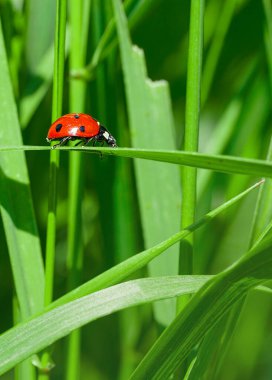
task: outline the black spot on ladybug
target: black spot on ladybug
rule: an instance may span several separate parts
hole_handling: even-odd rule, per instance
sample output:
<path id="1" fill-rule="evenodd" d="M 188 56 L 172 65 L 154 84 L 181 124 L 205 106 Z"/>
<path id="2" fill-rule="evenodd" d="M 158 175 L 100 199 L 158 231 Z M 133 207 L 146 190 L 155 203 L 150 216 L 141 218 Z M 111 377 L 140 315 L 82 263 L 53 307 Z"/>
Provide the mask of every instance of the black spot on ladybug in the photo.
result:
<path id="1" fill-rule="evenodd" d="M 62 128 L 62 124 L 57 124 L 57 126 L 55 128 L 56 132 L 60 132 L 61 128 Z"/>
<path id="2" fill-rule="evenodd" d="M 80 126 L 79 129 L 81 132 L 85 132 L 85 126 Z"/>
<path id="3" fill-rule="evenodd" d="M 77 114 L 75 114 L 74 117 L 75 119 L 79 119 L 81 117 Z"/>

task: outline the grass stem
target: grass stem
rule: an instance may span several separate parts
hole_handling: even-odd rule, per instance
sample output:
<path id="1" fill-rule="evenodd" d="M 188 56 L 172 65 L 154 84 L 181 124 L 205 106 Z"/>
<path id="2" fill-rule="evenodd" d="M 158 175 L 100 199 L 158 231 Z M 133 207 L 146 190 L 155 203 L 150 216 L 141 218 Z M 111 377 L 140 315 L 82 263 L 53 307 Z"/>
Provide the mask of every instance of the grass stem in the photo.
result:
<path id="1" fill-rule="evenodd" d="M 199 118 L 200 112 L 200 98 L 201 80 L 202 58 L 203 32 L 204 4 L 204 0 L 196 0 L 191 2 L 189 41 L 186 100 L 185 122 L 184 151 L 198 151 Z M 195 218 L 196 198 L 196 188 L 197 170 L 194 168 L 184 167 L 182 171 L 182 203 L 181 226 L 182 228 L 193 223 Z M 181 242 L 180 249 L 180 274 L 188 274 L 192 273 L 193 253 L 193 237 L 192 235 Z M 183 308 L 183 298 L 181 297 L 177 303 L 177 313 Z"/>

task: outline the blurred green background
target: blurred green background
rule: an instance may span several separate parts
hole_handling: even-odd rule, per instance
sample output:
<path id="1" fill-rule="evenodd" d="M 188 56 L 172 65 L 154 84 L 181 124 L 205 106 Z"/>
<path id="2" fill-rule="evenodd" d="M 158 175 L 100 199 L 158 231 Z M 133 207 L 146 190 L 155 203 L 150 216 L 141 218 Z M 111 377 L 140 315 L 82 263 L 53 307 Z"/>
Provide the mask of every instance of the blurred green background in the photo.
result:
<path id="1" fill-rule="evenodd" d="M 270 141 L 271 131 L 272 48 L 271 33 L 271 2 L 258 0 L 207 0 L 205 5 L 204 36 L 203 80 L 199 146 L 201 152 L 265 159 Z M 84 282 L 144 248 L 144 243 L 133 162 L 123 158 L 102 158 L 86 154 L 83 158 L 83 181 L 80 193 L 84 263 L 80 282 Z M 25 145 L 44 145 L 51 118 L 54 32 L 55 28 L 55 0 L 0 0 L 0 13 L 11 77 Z M 149 79 L 156 80 L 164 79 L 169 83 L 174 120 L 176 149 L 182 148 L 183 141 L 190 6 L 190 0 L 126 1 L 132 41 L 144 51 Z M 81 379 L 125 379 L 149 348 L 161 331 L 161 327 L 155 321 L 151 306 L 144 306 L 95 321 L 82 329 Z M 215 378 L 230 380 L 272 379 L 271 351 L 272 333 L 271 315 L 272 309 L 271 296 L 252 293 L 246 300 L 225 356 L 221 358 L 222 366 Z M 115 28 L 87 82 L 84 110 L 105 125 L 116 138 L 119 146 L 130 146 L 131 142 L 123 78 Z M 215 274 L 235 261 L 248 248 L 257 194 L 250 196 L 236 207 L 197 233 L 194 264 L 196 274 Z M 54 298 L 65 293 L 67 284 L 66 258 L 67 254 L 68 184 L 69 172 L 68 155 L 61 152 L 58 185 L 56 267 Z M 197 218 L 244 189 L 253 180 L 246 176 L 208 173 L 199 169 Z M 45 247 L 48 200 L 49 151 L 33 151 L 26 154 L 35 209 L 43 252 Z M 113 16 L 111 1 L 93 0 L 84 4 L 90 9 L 84 16 L 87 27 L 86 65 L 90 62 L 102 35 Z M 1 303 L 2 307 L 0 333 L 12 326 L 13 282 L 2 223 L 0 229 L 1 252 L 0 265 Z M 75 79 L 69 69 L 69 49 L 71 41 L 70 19 L 71 5 L 68 9 L 67 40 L 67 57 L 65 69 L 63 114 L 70 112 L 69 103 L 72 80 L 86 81 L 86 71 L 81 79 Z M 57 365 L 52 372 L 52 379 L 63 378 L 65 340 L 60 340 L 54 347 L 53 358 Z M 11 379 L 14 374 L 8 373 L 2 379 Z"/>

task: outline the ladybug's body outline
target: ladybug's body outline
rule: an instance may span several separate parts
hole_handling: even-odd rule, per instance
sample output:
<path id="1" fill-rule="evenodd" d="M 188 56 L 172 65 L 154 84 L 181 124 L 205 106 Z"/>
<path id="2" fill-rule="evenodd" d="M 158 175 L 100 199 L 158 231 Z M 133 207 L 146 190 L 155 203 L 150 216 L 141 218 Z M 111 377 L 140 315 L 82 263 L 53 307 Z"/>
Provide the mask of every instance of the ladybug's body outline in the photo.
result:
<path id="1" fill-rule="evenodd" d="M 61 140 L 59 143 L 52 146 L 52 149 L 56 149 L 55 148 L 65 144 L 70 140 L 80 140 L 77 145 L 83 141 L 83 146 L 87 145 L 92 140 L 94 146 L 96 142 L 106 142 L 110 146 L 117 147 L 115 138 L 109 133 L 109 131 L 96 120 L 88 114 L 80 113 L 71 113 L 62 116 L 58 119 L 50 126 L 46 140 L 49 142 L 57 140 Z"/>

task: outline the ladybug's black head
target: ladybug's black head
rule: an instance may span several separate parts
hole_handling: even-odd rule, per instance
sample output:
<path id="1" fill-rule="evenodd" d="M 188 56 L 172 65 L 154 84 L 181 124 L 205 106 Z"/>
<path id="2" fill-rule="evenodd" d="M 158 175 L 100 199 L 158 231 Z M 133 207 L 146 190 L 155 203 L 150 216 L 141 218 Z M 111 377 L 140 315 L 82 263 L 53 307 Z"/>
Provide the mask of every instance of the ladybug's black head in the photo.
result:
<path id="1" fill-rule="evenodd" d="M 109 132 L 105 127 L 101 126 L 100 127 L 100 131 L 101 137 L 109 146 L 113 147 L 117 147 L 116 141 L 115 139 Z"/>
<path id="2" fill-rule="evenodd" d="M 114 137 L 110 134 L 107 141 L 108 145 L 112 146 L 113 147 L 117 147 L 116 141 Z"/>

